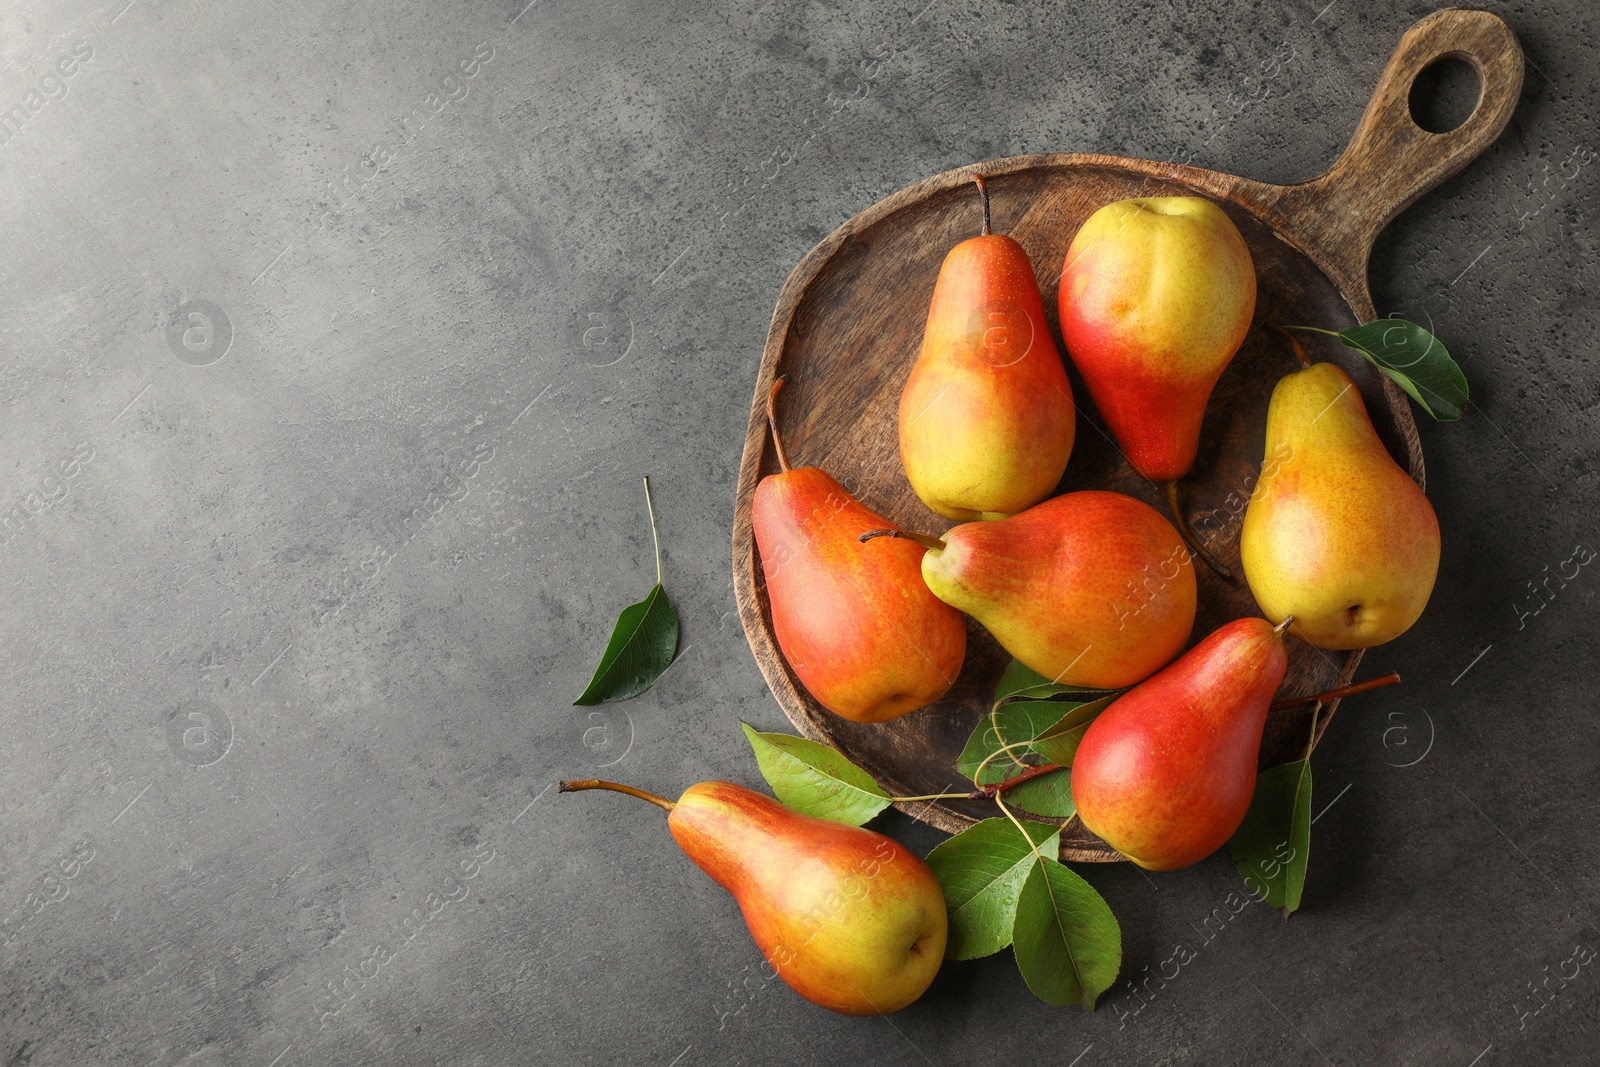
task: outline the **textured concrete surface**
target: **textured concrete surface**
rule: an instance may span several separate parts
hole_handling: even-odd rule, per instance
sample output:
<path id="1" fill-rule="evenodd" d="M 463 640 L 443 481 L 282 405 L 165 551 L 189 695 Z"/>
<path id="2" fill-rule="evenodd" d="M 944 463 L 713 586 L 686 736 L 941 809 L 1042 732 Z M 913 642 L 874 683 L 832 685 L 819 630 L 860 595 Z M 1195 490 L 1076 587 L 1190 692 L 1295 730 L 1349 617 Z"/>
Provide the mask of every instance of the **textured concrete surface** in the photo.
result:
<path id="1" fill-rule="evenodd" d="M 579 3 L 574 0 L 219 4 L 173 0 L 18 0 L 0 15 L 0 192 L 0 658 L 0 1063 L 46 1065 L 966 1063 L 1498 1065 L 1586 1062 L 1600 1027 L 1595 592 L 1597 488 L 1596 8 L 1585 0 L 1500 4 L 1531 60 L 1520 110 L 1500 144 L 1393 224 L 1373 255 L 1377 307 L 1436 324 L 1471 378 L 1476 407 L 1462 423 L 1421 427 L 1446 547 L 1434 605 L 1413 632 L 1370 656 L 1364 673 L 1400 668 L 1407 682 L 1347 705 L 1318 756 L 1318 817 L 1304 911 L 1288 924 L 1259 907 L 1206 923 L 1238 882 L 1223 858 L 1156 879 L 1125 866 L 1084 868 L 1122 918 L 1127 977 L 1092 1015 L 1036 1003 L 1007 955 L 947 967 L 924 1000 L 890 1020 L 832 1018 L 769 981 L 729 899 L 675 850 L 655 813 L 612 796 L 556 796 L 553 781 L 597 769 L 667 794 L 704 777 L 760 781 L 735 720 L 784 727 L 747 650 L 732 604 L 727 543 L 738 449 L 768 315 L 785 274 L 812 244 L 862 207 L 926 175 L 983 158 L 1064 149 L 1174 158 L 1274 181 L 1312 176 L 1337 155 L 1399 34 L 1436 4 L 1096 2 Z M 681 661 L 642 699 L 597 710 L 572 708 L 618 609 L 648 589 L 652 565 L 640 475 L 654 483 L 669 588 L 683 620 Z M 941 836 L 897 818 L 887 828 L 923 852 Z M 1459 112 L 1464 90 L 1446 79 L 1435 109 Z"/>

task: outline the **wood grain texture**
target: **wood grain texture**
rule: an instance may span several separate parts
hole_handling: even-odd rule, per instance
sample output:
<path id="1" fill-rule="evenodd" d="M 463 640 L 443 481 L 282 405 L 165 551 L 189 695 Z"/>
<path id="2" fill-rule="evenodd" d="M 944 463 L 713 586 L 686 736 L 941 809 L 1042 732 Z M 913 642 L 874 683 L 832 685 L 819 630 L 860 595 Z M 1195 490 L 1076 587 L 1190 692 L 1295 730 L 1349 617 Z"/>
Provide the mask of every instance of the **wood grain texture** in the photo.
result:
<path id="1" fill-rule="evenodd" d="M 777 302 L 754 395 L 737 490 L 733 532 L 733 574 L 741 618 L 756 661 L 784 711 L 801 733 L 837 747 L 896 795 L 925 795 L 964 787 L 953 762 L 982 713 L 1009 658 L 983 629 L 969 620 L 969 650 L 961 675 L 945 700 L 886 724 L 864 725 L 840 719 L 817 704 L 792 675 L 774 639 L 750 523 L 750 500 L 760 478 L 777 471 L 762 405 L 776 375 L 789 376 L 778 416 L 792 462 L 826 469 L 861 501 L 903 527 L 938 534 L 952 525 L 926 508 L 911 490 L 899 461 L 896 417 L 900 391 L 918 354 L 929 297 L 946 251 L 979 230 L 981 214 L 969 176 L 981 172 L 990 187 L 996 232 L 1012 234 L 1030 254 L 1056 336 L 1055 290 L 1067 246 L 1086 217 L 1107 202 L 1138 196 L 1199 195 L 1218 202 L 1238 226 L 1254 256 L 1259 286 L 1256 320 L 1243 346 L 1213 392 L 1195 465 L 1182 485 L 1185 509 L 1209 550 L 1240 576 L 1238 539 L 1243 507 L 1261 463 L 1267 403 L 1278 379 L 1297 365 L 1285 342 L 1263 326 L 1267 323 L 1306 323 L 1337 329 L 1375 318 L 1365 275 L 1373 239 L 1397 213 L 1480 154 L 1503 131 L 1520 92 L 1523 54 L 1503 20 L 1487 12 L 1450 8 L 1430 15 L 1403 35 L 1345 152 L 1327 172 L 1302 184 L 1278 186 L 1192 167 L 1094 154 L 1052 154 L 996 160 L 947 172 L 910 186 L 861 212 L 811 251 L 790 274 Z M 1335 362 L 1352 376 L 1387 447 L 1422 485 L 1424 462 L 1408 399 L 1391 381 L 1329 337 L 1307 342 L 1313 358 Z M 1126 493 L 1165 511 L 1161 490 L 1131 469 L 1088 406 L 1086 389 L 1069 364 L 1080 415 L 1076 445 L 1059 492 L 1098 487 Z M 1454 131 L 1433 135 L 1413 123 L 1408 102 L 1412 80 L 1426 67 L 1445 56 L 1462 58 L 1478 72 L 1482 86 L 1475 112 Z M 1362 653 L 1331 654 L 1293 640 L 1282 697 L 1320 692 L 1350 682 Z M 1259 611 L 1242 578 L 1230 583 L 1198 565 L 1200 607 L 1190 644 L 1228 620 Z M 1262 768 L 1297 757 L 1311 731 L 1312 707 L 1273 713 L 1262 744 Z M 996 812 L 989 801 L 907 805 L 911 815 L 952 834 Z M 1062 838 L 1063 859 L 1111 862 L 1121 856 L 1076 824 Z"/>

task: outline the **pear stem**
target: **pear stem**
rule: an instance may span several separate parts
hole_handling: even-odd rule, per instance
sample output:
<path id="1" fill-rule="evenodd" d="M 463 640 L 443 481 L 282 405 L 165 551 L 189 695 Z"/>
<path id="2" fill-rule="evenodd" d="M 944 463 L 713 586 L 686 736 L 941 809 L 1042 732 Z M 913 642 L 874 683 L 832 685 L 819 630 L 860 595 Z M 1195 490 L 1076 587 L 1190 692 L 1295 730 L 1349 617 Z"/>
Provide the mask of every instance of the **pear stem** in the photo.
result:
<path id="1" fill-rule="evenodd" d="M 1292 614 L 1286 616 L 1281 622 L 1273 627 L 1274 634 L 1283 635 L 1296 619 Z"/>
<path id="2" fill-rule="evenodd" d="M 770 390 L 766 403 L 766 411 L 775 451 L 781 473 L 788 473 L 791 468 L 778 430 L 775 409 L 776 398 L 786 382 L 786 376 L 780 376 L 774 382 Z"/>
<path id="3" fill-rule="evenodd" d="M 1299 340 L 1290 330 L 1295 328 L 1304 329 L 1313 329 L 1305 327 L 1286 327 L 1275 324 L 1269 324 L 1269 328 L 1278 333 L 1288 340 L 1302 369 L 1308 369 L 1312 366 L 1312 362 Z"/>
<path id="4" fill-rule="evenodd" d="M 991 235 L 991 216 L 990 203 L 984 179 L 981 174 L 975 173 L 970 177 L 978 188 L 982 209 L 982 226 L 981 235 L 986 236 Z"/>
<path id="5" fill-rule="evenodd" d="M 1231 572 L 1214 559 L 1211 555 L 1200 547 L 1193 537 L 1179 503 L 1177 480 L 1166 482 L 1166 493 L 1176 530 L 1188 551 L 1207 565 L 1217 575 L 1228 581 L 1234 581 Z"/>
<path id="6" fill-rule="evenodd" d="M 630 786 L 602 780 L 561 780 L 558 785 L 558 792 L 572 792 L 593 789 L 604 789 L 626 794 L 644 800 L 670 812 L 675 809 L 675 803 L 645 791 Z"/>
<path id="7" fill-rule="evenodd" d="M 911 540 L 930 550 L 942 550 L 947 547 L 946 542 L 938 538 L 913 532 L 894 529 L 880 529 L 868 531 L 861 534 L 858 540 L 863 543 L 878 537 L 887 537 Z"/>
<path id="8" fill-rule="evenodd" d="M 1333 689 L 1317 694 L 1274 702 L 1271 706 L 1271 710 L 1276 711 L 1339 699 L 1364 692 L 1400 683 L 1402 678 L 1395 670 L 1387 674 L 1367 681 Z"/>

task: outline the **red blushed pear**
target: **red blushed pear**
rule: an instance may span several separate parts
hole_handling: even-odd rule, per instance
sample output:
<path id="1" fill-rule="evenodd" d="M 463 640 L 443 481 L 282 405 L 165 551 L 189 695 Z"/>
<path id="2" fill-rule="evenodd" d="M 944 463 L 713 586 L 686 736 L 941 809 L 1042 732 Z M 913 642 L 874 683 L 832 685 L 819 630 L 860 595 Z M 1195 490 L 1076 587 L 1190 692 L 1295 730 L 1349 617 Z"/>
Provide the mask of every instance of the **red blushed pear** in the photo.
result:
<path id="1" fill-rule="evenodd" d="M 898 413 L 900 454 L 911 486 L 928 507 L 944 517 L 958 521 L 1001 518 L 1023 510 L 1048 497 L 1060 482 L 1075 440 L 1075 408 L 1065 367 L 1047 324 L 1034 270 L 1023 247 L 1010 236 L 991 233 L 989 201 L 981 175 L 973 175 L 983 205 L 983 232 L 955 246 L 944 259 L 931 299 L 921 351 L 903 390 Z"/>
<path id="2" fill-rule="evenodd" d="M 1057 292 L 1063 339 L 1110 431 L 1132 466 L 1151 481 L 1168 483 L 1168 495 L 1181 531 L 1187 526 L 1178 511 L 1176 481 L 1189 471 L 1197 452 L 1203 417 L 1213 387 L 1245 339 L 1256 305 L 1256 277 L 1249 249 L 1234 223 L 1214 203 L 1194 196 L 1127 199 L 1101 207 L 1083 224 L 1068 249 Z"/>
<path id="3" fill-rule="evenodd" d="M 921 580 L 921 548 L 905 542 L 860 543 L 860 533 L 893 525 L 852 497 L 836 480 L 817 468 L 791 469 L 776 428 L 775 400 L 784 382 L 779 378 L 768 397 L 768 414 L 781 471 L 760 481 L 752 501 L 752 527 L 764 574 L 774 633 L 785 659 L 802 684 L 823 706 L 846 719 L 867 723 L 885 722 L 938 700 L 948 691 L 960 672 L 966 645 L 966 624 L 960 613 L 935 597 Z"/>
<path id="4" fill-rule="evenodd" d="M 1223 625 L 1175 662 L 1113 702 L 1087 729 L 1073 761 L 1071 788 L 1083 824 L 1138 865 L 1149 870 L 1171 870 L 1198 862 L 1226 843 L 1245 818 L 1255 789 L 1259 750 L 1268 711 L 1287 670 L 1287 654 L 1282 633 L 1293 617 L 1276 627 L 1261 618 L 1244 618 Z"/>
<path id="5" fill-rule="evenodd" d="M 1170 523 L 1151 507 L 1122 493 L 1083 491 L 1058 496 L 1004 520 L 966 523 L 949 530 L 942 539 L 896 530 L 871 530 L 865 538 L 911 539 L 927 548 L 921 563 L 923 581 L 942 601 L 975 617 L 1011 655 L 1034 671 L 1062 684 L 1115 690 L 1141 681 L 1176 656 L 1190 636 L 1196 611 L 1196 583 L 1190 555 Z"/>
<path id="6" fill-rule="evenodd" d="M 763 795 L 731 783 L 712 781 L 690 786 L 675 804 L 632 787 L 597 780 L 563 781 L 559 790 L 608 789 L 633 795 L 667 809 L 669 830 L 686 855 L 735 897 L 757 946 L 776 973 L 800 996 L 830 1010 L 854 1016 L 894 1012 L 917 1000 L 932 981 L 942 963 L 948 930 L 946 906 L 941 885 L 922 860 L 888 837 L 861 828 L 799 814 Z"/>

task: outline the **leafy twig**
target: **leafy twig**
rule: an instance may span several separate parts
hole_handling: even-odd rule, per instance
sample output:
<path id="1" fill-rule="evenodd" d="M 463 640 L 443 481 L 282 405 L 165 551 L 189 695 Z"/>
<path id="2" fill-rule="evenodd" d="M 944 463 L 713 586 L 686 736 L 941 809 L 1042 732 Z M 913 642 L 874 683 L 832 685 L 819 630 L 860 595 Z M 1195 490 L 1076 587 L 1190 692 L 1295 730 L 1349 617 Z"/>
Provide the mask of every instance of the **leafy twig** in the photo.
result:
<path id="1" fill-rule="evenodd" d="M 1022 764 L 1026 769 L 1022 772 L 999 782 L 977 787 L 971 791 L 963 793 L 946 793 L 906 797 L 891 797 L 893 803 L 920 802 L 947 799 L 997 799 L 1000 794 L 1027 781 L 1065 768 L 1055 762 L 1035 765 Z M 999 756 L 1000 750 L 993 754 Z M 1006 747 L 1019 747 L 1014 745 Z"/>

